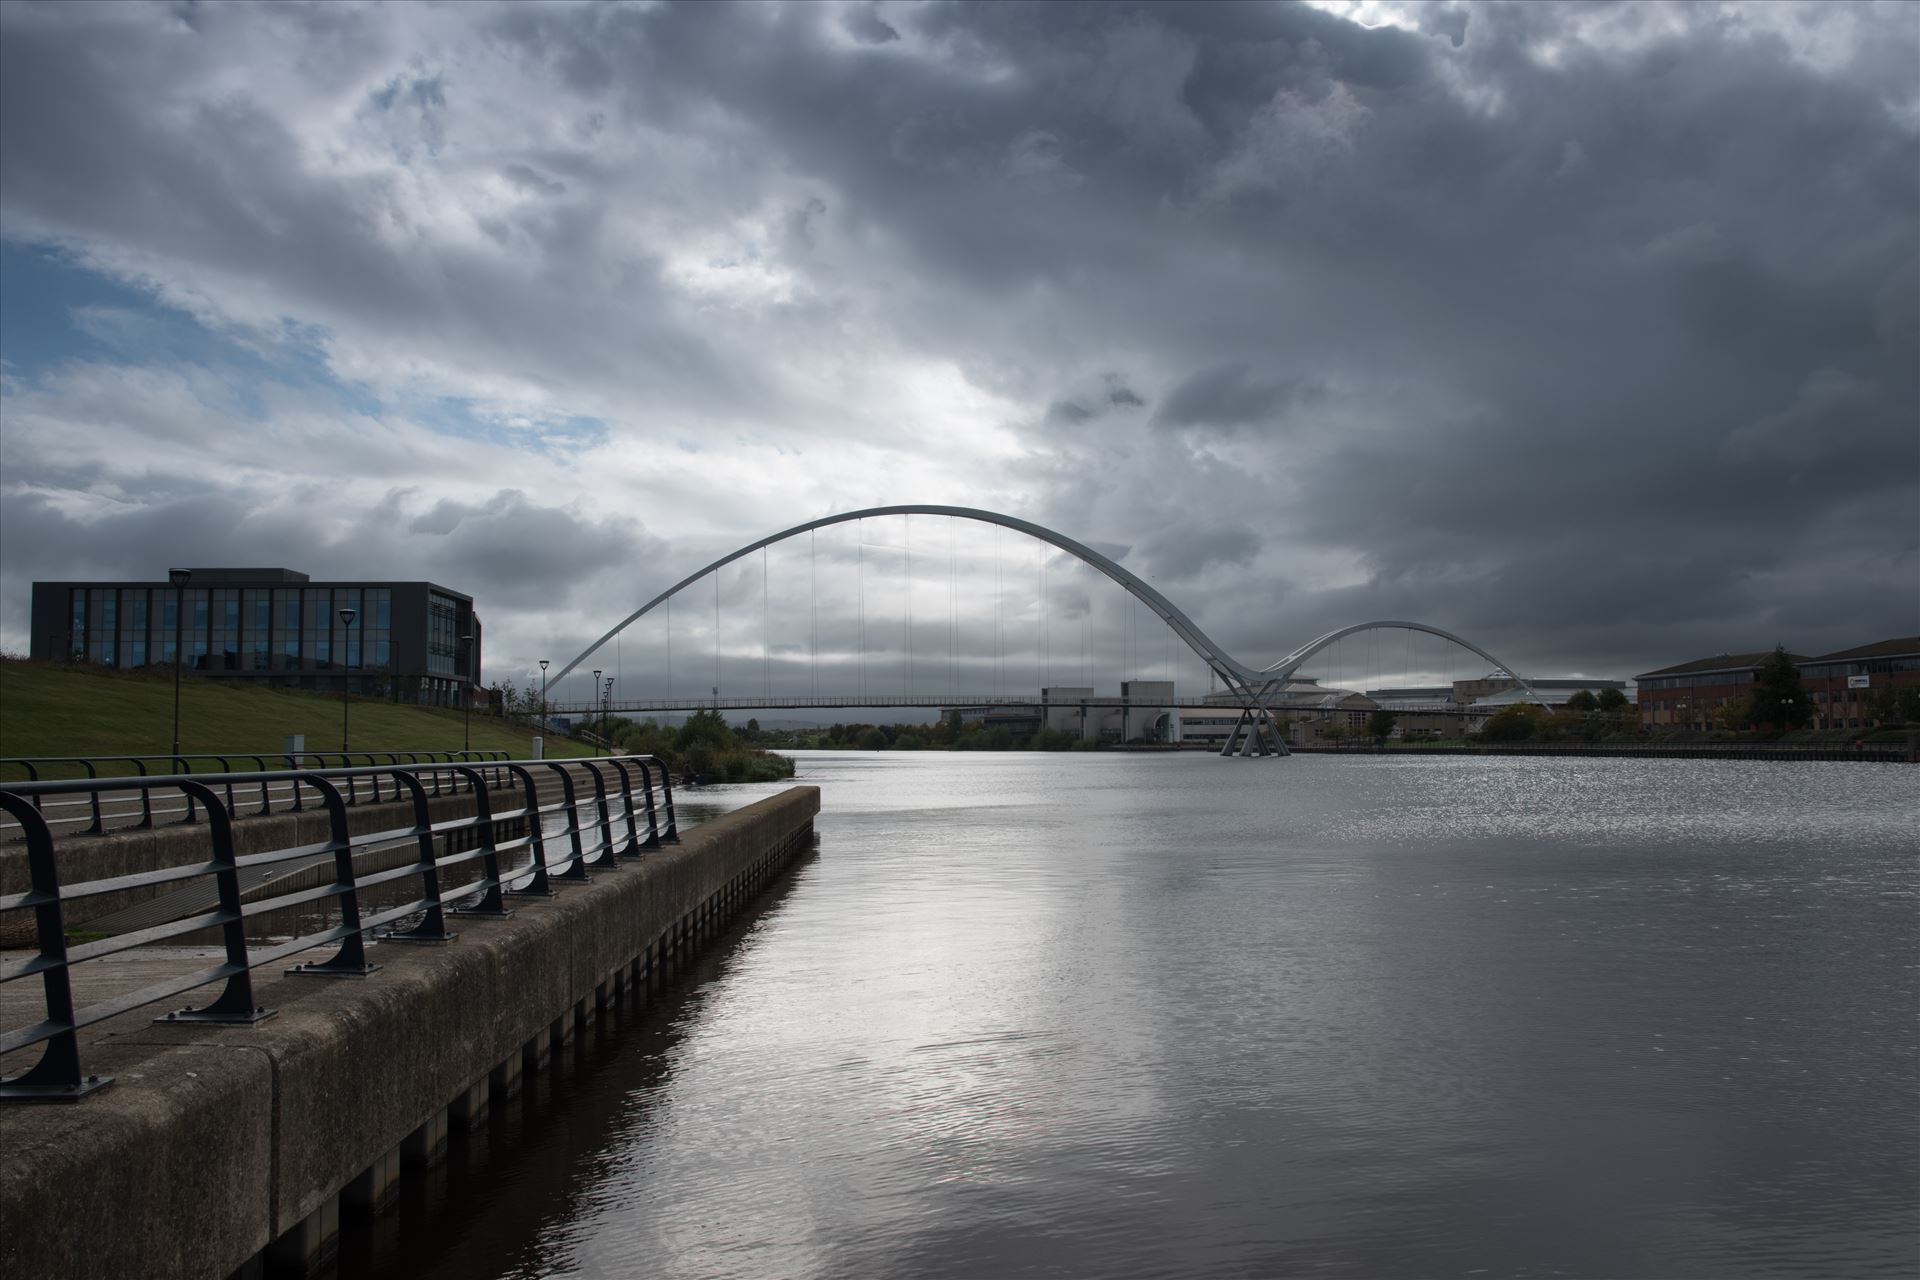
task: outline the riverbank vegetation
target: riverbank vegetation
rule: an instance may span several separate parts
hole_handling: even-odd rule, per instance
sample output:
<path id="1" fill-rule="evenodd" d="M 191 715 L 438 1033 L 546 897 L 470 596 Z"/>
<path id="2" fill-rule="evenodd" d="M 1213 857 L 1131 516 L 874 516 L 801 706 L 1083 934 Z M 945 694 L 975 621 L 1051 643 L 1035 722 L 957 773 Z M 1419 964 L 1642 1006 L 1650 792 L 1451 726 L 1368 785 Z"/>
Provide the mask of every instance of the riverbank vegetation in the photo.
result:
<path id="1" fill-rule="evenodd" d="M 793 761 L 761 747 L 757 721 L 750 721 L 747 730 L 735 731 L 718 711 L 704 710 L 692 714 L 679 726 L 667 726 L 650 719 L 640 722 L 615 719 L 611 734 L 612 742 L 630 752 L 658 756 L 677 774 L 711 782 L 751 782 L 778 781 L 794 776 Z"/>

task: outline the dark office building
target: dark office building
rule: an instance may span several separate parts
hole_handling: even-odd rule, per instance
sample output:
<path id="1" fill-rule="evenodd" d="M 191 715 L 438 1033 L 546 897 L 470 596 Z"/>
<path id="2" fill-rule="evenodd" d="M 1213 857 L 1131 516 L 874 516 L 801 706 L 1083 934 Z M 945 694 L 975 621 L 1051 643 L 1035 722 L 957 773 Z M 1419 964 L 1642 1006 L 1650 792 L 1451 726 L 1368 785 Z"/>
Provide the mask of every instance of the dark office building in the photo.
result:
<path id="1" fill-rule="evenodd" d="M 354 694 L 438 705 L 459 706 L 462 687 L 478 689 L 481 666 L 481 626 L 470 596 L 427 582 L 313 582 L 304 574 L 281 568 L 198 568 L 184 571 L 184 582 L 37 582 L 33 584 L 31 654 L 34 658 L 127 668 L 173 665 L 177 637 L 185 669 L 207 676 L 337 692 L 344 678 Z M 353 624 L 343 623 L 341 610 L 353 610 Z"/>

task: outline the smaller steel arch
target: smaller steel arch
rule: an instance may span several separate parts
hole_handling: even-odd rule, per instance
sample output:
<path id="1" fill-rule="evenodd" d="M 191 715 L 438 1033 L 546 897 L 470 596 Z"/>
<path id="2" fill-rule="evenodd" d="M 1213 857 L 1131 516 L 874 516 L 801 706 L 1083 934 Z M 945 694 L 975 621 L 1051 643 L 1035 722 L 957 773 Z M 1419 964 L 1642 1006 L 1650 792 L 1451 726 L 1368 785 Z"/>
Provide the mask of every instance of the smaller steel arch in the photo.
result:
<path id="1" fill-rule="evenodd" d="M 1372 629 L 1406 629 L 1432 634 L 1474 652 L 1510 677 L 1534 699 L 1540 700 L 1540 694 L 1510 665 L 1500 660 L 1476 644 L 1447 630 L 1423 623 L 1401 620 L 1376 620 L 1356 624 L 1334 630 L 1316 638 L 1263 669 L 1260 674 L 1269 677 L 1270 682 L 1284 682 L 1313 655 L 1352 634 Z"/>

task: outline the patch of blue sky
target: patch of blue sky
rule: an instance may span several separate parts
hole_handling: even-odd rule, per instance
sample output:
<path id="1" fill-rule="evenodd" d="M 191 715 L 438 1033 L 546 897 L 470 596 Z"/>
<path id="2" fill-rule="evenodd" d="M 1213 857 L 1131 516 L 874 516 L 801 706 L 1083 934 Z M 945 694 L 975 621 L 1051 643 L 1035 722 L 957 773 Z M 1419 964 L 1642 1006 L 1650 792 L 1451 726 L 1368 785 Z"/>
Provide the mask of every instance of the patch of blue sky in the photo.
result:
<path id="1" fill-rule="evenodd" d="M 530 414 L 496 408 L 468 398 L 445 396 L 426 398 L 394 406 L 415 422 L 440 433 L 536 453 L 557 455 L 576 452 L 604 444 L 610 436 L 607 422 L 595 417 L 565 414 Z"/>
<path id="2" fill-rule="evenodd" d="M 56 248 L 0 241 L 0 358 L 10 379 L 28 386 L 64 366 L 95 361 L 153 367 L 201 368 L 219 378 L 242 411 L 262 421 L 275 394 L 289 390 L 337 407 L 343 412 L 376 419 L 398 414 L 444 434 L 543 453 L 569 453 L 603 444 L 609 435 L 605 421 L 580 415 L 519 413 L 458 396 L 380 397 L 364 384 L 339 379 L 328 365 L 325 329 L 287 319 L 275 331 L 227 331 L 208 326 L 188 312 L 161 302 L 152 293 L 80 264 Z"/>
<path id="3" fill-rule="evenodd" d="M 227 384 L 238 404 L 255 417 L 265 417 L 268 385 L 317 394 L 357 413 L 378 414 L 381 403 L 364 388 L 340 381 L 328 370 L 322 330 L 286 321 L 273 333 L 238 334 L 210 328 L 188 312 L 159 302 L 152 293 L 76 263 L 58 249 L 0 241 L 0 356 L 10 377 L 29 384 L 66 365 L 97 361 L 155 367 L 182 366 L 206 369 Z"/>

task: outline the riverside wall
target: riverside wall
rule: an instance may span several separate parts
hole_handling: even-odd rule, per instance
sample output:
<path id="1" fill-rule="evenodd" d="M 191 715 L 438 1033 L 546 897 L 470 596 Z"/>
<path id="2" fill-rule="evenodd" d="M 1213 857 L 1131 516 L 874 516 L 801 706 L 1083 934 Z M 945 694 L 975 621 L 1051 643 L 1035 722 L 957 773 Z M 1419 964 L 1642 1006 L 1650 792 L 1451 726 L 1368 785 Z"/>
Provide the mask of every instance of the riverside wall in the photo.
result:
<path id="1" fill-rule="evenodd" d="M 376 945 L 368 953 L 380 970 L 362 981 L 256 974 L 256 999 L 277 1016 L 249 1027 L 155 1026 L 151 1008 L 105 1023 L 81 1045 L 85 1069 L 116 1082 L 70 1105 L 8 1106 L 0 1115 L 0 1271 L 6 1278 L 218 1277 L 257 1271 L 301 1274 L 327 1258 L 343 1204 L 373 1209 L 390 1200 L 407 1165 L 431 1164 L 445 1154 L 448 1127 L 483 1121 L 491 1100 L 516 1092 L 522 1076 L 603 1009 L 685 957 L 810 843 L 818 788 L 797 787 L 684 832 L 683 839 L 545 899 L 515 898 L 508 919 L 457 918 L 458 939 L 436 946 Z"/>

